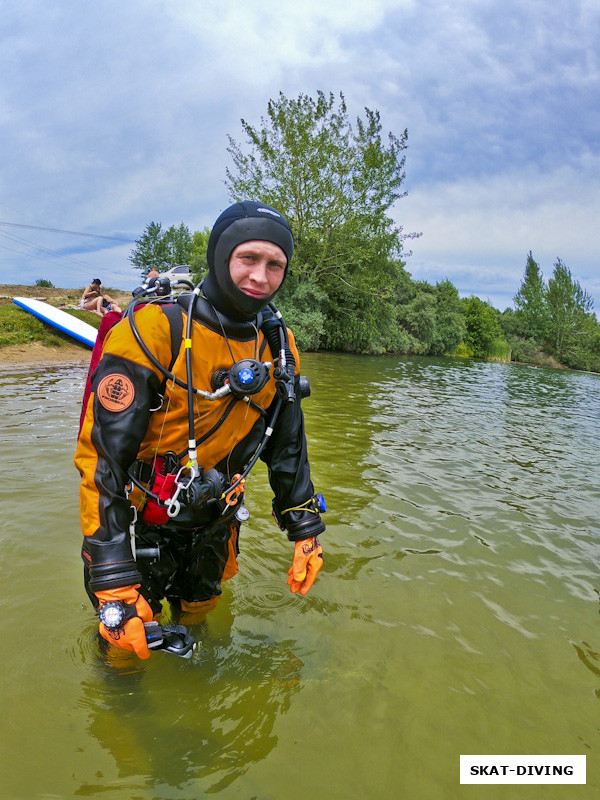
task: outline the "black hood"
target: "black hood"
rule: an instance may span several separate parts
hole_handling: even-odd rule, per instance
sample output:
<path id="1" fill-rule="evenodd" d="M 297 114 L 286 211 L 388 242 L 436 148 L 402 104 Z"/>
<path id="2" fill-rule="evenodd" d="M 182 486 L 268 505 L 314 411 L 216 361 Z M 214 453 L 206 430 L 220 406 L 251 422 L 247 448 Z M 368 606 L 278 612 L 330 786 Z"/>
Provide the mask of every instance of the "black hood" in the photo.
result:
<path id="1" fill-rule="evenodd" d="M 217 310 L 234 320 L 248 320 L 257 315 L 274 296 L 258 299 L 249 297 L 236 286 L 230 277 L 229 260 L 234 249 L 244 242 L 257 240 L 270 242 L 280 247 L 287 257 L 286 274 L 294 248 L 293 236 L 289 225 L 282 215 L 274 209 L 263 204 L 251 201 L 245 201 L 231 206 L 222 213 L 216 221 L 210 234 L 207 251 L 207 259 L 209 271 L 203 283 L 204 294 Z"/>

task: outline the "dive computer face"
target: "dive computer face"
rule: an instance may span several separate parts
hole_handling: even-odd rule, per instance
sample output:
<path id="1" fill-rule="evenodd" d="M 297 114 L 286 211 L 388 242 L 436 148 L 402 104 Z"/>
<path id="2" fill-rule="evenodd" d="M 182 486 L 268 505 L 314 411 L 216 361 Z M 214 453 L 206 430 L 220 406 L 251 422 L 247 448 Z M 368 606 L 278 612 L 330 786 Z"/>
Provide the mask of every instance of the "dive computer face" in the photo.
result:
<path id="1" fill-rule="evenodd" d="M 99 611 L 99 618 L 100 620 L 108 630 L 115 630 L 122 624 L 125 614 L 122 604 L 118 602 L 108 602 L 103 604 Z"/>

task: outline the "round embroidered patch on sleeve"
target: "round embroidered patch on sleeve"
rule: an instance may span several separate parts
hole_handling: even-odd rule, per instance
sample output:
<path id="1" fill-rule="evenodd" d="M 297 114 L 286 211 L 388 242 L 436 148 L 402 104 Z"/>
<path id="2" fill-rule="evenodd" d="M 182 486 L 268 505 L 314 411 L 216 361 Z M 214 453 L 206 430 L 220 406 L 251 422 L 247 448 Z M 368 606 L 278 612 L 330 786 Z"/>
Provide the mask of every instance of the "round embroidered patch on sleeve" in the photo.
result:
<path id="1" fill-rule="evenodd" d="M 122 374 L 114 373 L 104 377 L 99 384 L 97 391 L 97 396 L 102 407 L 111 412 L 117 412 L 126 410 L 133 402 L 135 395 L 134 385 L 128 377 Z"/>

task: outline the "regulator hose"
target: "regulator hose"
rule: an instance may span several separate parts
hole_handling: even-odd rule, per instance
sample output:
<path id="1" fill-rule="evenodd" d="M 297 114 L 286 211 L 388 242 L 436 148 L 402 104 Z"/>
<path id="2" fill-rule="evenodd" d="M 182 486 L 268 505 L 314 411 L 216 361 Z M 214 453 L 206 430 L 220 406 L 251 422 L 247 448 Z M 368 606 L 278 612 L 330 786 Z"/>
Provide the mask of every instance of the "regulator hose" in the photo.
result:
<path id="1" fill-rule="evenodd" d="M 273 315 L 264 319 L 261 328 L 273 355 L 279 353 L 279 363 L 274 372 L 277 382 L 277 398 L 262 439 L 242 473 L 229 487 L 224 490 L 220 498 L 212 498 L 206 502 L 210 503 L 222 499 L 242 483 L 258 460 L 271 436 L 282 406 L 283 397 L 287 398 L 288 402 L 293 402 L 295 398 L 293 383 L 293 375 L 295 371 L 295 361 L 290 349 L 287 331 L 281 313 L 273 304 L 268 303 Z M 126 312 L 128 321 L 134 336 L 143 353 L 167 380 L 187 391 L 188 397 L 188 447 L 189 465 L 194 477 L 199 474 L 194 424 L 194 394 L 213 399 L 215 394 L 203 391 L 194 387 L 192 383 L 192 365 L 191 342 L 194 312 L 201 290 L 201 284 L 194 288 L 188 310 L 184 345 L 186 349 L 186 383 L 178 378 L 156 358 L 144 342 L 135 322 L 135 309 L 150 292 L 144 291 L 138 294 L 129 305 Z M 160 503 L 159 497 L 128 472 L 128 479 L 148 496 Z M 293 369 L 291 377 L 286 369 L 289 362 Z M 161 298 L 160 303 L 169 302 Z"/>

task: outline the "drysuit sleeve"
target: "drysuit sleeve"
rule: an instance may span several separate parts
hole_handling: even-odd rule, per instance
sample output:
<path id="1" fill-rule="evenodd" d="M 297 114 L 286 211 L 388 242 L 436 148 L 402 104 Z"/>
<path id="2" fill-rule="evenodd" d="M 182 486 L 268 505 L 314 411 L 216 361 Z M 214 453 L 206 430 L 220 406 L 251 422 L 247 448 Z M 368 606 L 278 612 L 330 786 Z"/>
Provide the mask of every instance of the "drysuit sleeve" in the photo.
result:
<path id="1" fill-rule="evenodd" d="M 304 417 L 301 406 L 299 384 L 299 355 L 290 331 L 290 347 L 296 364 L 295 385 L 296 402 L 290 403 L 284 400 L 268 446 L 263 457 L 268 467 L 269 480 L 274 493 L 274 510 L 279 523 L 286 530 L 289 541 L 299 541 L 316 536 L 326 530 L 319 514 L 312 508 L 307 508 L 314 495 L 314 488 L 311 480 L 304 421 Z"/>
<path id="2" fill-rule="evenodd" d="M 160 373 L 142 352 L 134 337 L 128 320 L 124 319 L 111 330 L 106 339 L 101 360 L 92 377 L 91 390 L 75 456 L 75 463 L 81 475 L 80 498 L 81 523 L 84 536 L 82 555 L 89 568 L 91 590 L 95 592 L 139 583 L 141 579 L 132 554 L 129 532 L 131 509 L 125 494 L 125 487 L 128 481 L 127 470 L 135 460 L 146 431 L 161 383 Z M 170 359 L 170 330 L 168 321 L 157 307 L 148 307 L 136 312 L 136 324 L 143 339 L 160 362 L 168 364 Z"/>

